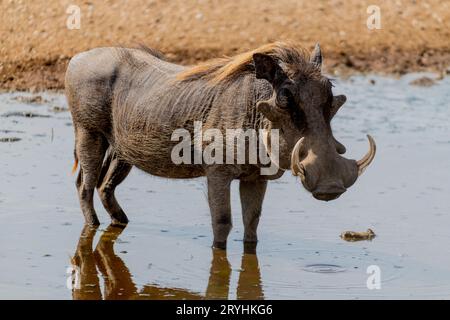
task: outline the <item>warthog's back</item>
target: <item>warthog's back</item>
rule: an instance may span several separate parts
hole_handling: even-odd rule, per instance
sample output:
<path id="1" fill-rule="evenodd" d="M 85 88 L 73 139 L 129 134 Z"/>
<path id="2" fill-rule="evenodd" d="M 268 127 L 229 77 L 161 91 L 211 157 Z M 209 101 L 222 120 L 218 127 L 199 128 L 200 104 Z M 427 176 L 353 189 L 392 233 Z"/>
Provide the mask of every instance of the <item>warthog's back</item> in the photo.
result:
<path id="1" fill-rule="evenodd" d="M 203 171 L 201 166 L 187 165 L 176 166 L 171 159 L 171 149 L 177 142 L 169 141 L 174 130 L 186 125 L 187 118 L 183 116 L 183 111 L 177 112 L 169 109 L 178 96 L 177 87 L 174 83 L 175 76 L 183 67 L 166 62 L 146 52 L 136 49 L 112 48 L 97 48 L 77 55 L 70 61 L 66 74 L 66 91 L 75 127 L 80 126 L 88 130 L 99 132 L 106 137 L 112 148 L 126 161 L 154 175 L 171 177 L 188 178 L 202 175 Z"/>
<path id="2" fill-rule="evenodd" d="M 126 91 L 128 95 L 135 91 L 132 84 L 138 82 L 137 86 L 143 86 L 142 78 L 156 70 L 165 75 L 175 74 L 180 67 L 163 61 L 147 53 L 137 49 L 113 48 L 98 48 L 75 55 L 71 60 L 68 66 L 65 79 L 66 92 L 74 121 L 90 129 L 102 130 L 106 135 L 110 135 L 112 127 L 104 121 L 111 118 L 114 97 Z"/>

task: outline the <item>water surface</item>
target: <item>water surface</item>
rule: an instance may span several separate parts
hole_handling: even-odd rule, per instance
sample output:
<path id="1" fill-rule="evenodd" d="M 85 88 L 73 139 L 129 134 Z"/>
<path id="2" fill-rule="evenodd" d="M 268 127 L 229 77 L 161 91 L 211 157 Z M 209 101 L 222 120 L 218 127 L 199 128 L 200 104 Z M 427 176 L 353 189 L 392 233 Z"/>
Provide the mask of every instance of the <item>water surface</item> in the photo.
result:
<path id="1" fill-rule="evenodd" d="M 376 77 L 356 77 L 335 83 L 335 94 L 346 93 L 348 101 L 333 121 L 334 135 L 347 146 L 347 157 L 360 158 L 368 148 L 365 133 L 371 133 L 377 141 L 378 153 L 372 165 L 351 189 L 337 200 L 327 203 L 314 200 L 290 173 L 269 184 L 260 225 L 257 255 L 243 255 L 241 240 L 243 236 L 237 183 L 232 184 L 233 226 L 227 253 L 210 249 L 212 234 L 204 179 L 188 180 L 170 180 L 153 177 L 134 169 L 117 191 L 117 197 L 131 220 L 129 226 L 123 230 L 108 226 L 109 217 L 96 198 L 96 208 L 102 224 L 97 230 L 84 227 L 75 191 L 74 178 L 70 173 L 73 162 L 73 130 L 64 95 L 44 93 L 45 102 L 17 98 L 27 93 L 0 94 L 0 217 L 3 221 L 0 236 L 0 298 L 71 299 L 101 298 L 106 299 L 220 298 L 265 299 L 330 298 L 346 299 L 369 298 L 450 298 L 450 89 L 450 77 L 426 89 L 408 84 L 419 75 L 409 75 L 399 79 Z M 338 236 L 345 230 L 363 231 L 372 228 L 378 236 L 372 241 L 348 243 Z M 377 265 L 381 271 L 381 290 L 367 289 L 367 267 Z M 73 281 L 78 284 L 77 289 L 69 289 Z"/>

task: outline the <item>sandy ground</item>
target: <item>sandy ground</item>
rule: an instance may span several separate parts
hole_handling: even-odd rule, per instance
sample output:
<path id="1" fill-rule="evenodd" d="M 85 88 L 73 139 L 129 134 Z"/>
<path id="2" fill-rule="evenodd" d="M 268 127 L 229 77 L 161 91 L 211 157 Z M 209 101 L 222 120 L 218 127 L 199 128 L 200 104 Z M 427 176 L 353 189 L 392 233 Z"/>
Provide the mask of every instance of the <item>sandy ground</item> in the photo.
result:
<path id="1" fill-rule="evenodd" d="M 244 51 L 274 40 L 293 40 L 311 49 L 318 40 L 324 49 L 326 70 L 340 74 L 347 71 L 394 73 L 402 74 L 411 71 L 432 70 L 446 72 L 450 58 L 450 2 L 438 0 L 421 1 L 391 0 L 364 1 L 356 0 L 305 1 L 281 0 L 277 1 L 261 0 L 240 0 L 230 1 L 208 0 L 189 1 L 179 0 L 165 1 L 159 0 L 76 1 L 72 0 L 44 1 L 5 0 L 0 2 L 0 88 L 11 90 L 34 89 L 58 89 L 63 87 L 63 76 L 66 65 L 71 56 L 80 51 L 99 46 L 123 45 L 130 46 L 140 43 L 155 47 L 166 53 L 169 60 L 189 64 L 216 56 Z M 81 8 L 81 29 L 69 30 L 66 25 L 68 17 L 67 7 L 74 4 Z M 370 4 L 379 5 L 381 12 L 381 29 L 369 30 L 366 23 L 369 16 L 367 9 Z"/>

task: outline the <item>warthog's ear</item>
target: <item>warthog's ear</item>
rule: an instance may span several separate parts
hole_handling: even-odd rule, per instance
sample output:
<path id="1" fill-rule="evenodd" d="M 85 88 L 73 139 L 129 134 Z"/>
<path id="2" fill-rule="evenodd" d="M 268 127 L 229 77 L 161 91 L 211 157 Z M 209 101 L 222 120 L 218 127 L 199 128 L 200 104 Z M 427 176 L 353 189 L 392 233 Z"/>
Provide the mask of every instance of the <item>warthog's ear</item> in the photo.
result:
<path id="1" fill-rule="evenodd" d="M 253 54 L 253 58 L 255 69 L 256 79 L 265 79 L 271 83 L 274 88 L 278 87 L 286 78 L 286 76 L 284 72 L 277 62 L 270 56 L 266 54 L 257 53 Z"/>
<path id="2" fill-rule="evenodd" d="M 346 99 L 347 99 L 345 95 L 337 95 L 339 96 L 334 96 L 333 99 L 330 114 L 331 114 L 331 118 L 333 118 L 340 108 L 346 101 Z"/>
<path id="3" fill-rule="evenodd" d="M 321 50 L 319 43 L 316 43 L 313 53 L 311 55 L 310 62 L 320 69 L 322 64 L 322 59 L 323 61 Z"/>

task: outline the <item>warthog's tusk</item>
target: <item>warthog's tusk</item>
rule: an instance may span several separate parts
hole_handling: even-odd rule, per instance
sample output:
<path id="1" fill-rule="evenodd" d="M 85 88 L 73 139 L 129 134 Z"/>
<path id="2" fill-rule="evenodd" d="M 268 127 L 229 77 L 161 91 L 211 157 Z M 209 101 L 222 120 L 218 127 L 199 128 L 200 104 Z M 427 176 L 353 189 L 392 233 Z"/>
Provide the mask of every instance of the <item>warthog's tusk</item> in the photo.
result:
<path id="1" fill-rule="evenodd" d="M 359 159 L 356 163 L 358 168 L 358 175 L 359 177 L 370 164 L 374 158 L 376 153 L 376 145 L 374 140 L 370 135 L 366 135 L 369 141 L 369 150 L 367 154 L 360 160 Z"/>
<path id="2" fill-rule="evenodd" d="M 304 169 L 300 162 L 299 156 L 300 150 L 303 144 L 305 137 L 300 138 L 294 147 L 291 156 L 291 169 L 293 173 L 293 175 L 297 176 L 300 175 L 300 177 L 304 179 L 305 175 Z"/>

